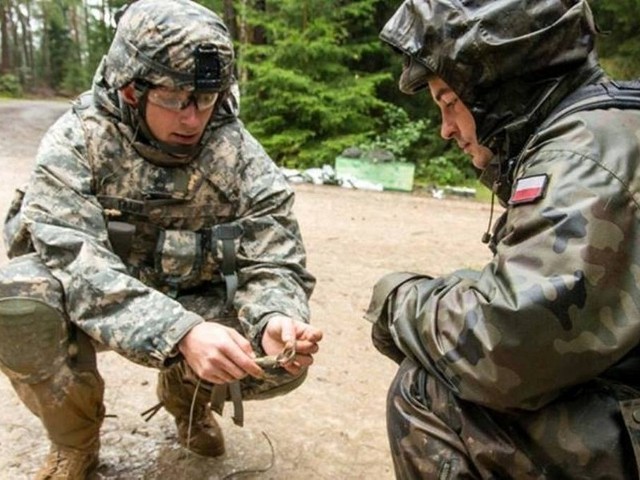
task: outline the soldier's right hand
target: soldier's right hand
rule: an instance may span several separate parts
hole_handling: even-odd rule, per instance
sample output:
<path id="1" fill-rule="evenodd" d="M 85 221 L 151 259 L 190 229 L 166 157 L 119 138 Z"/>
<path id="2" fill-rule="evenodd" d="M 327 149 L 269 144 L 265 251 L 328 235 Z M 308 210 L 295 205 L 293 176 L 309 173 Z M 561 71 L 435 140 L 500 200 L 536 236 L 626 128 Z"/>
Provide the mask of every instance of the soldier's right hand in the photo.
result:
<path id="1" fill-rule="evenodd" d="M 216 384 L 222 384 L 232 382 L 243 378 L 249 375 L 260 378 L 264 375 L 264 371 L 256 364 L 253 350 L 249 341 L 235 330 L 215 323 L 205 322 L 194 326 L 185 337 L 179 342 L 178 347 L 188 364 L 201 379 Z"/>

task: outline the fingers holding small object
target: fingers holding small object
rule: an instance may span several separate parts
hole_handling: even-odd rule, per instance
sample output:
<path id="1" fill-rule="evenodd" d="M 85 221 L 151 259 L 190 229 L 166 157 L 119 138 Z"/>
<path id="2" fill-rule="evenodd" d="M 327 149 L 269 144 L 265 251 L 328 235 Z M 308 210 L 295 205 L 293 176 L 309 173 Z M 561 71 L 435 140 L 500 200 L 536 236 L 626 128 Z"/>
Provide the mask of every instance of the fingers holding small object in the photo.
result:
<path id="1" fill-rule="evenodd" d="M 319 350 L 319 346 L 317 343 L 304 340 L 298 340 L 296 343 L 296 353 L 313 354 L 317 353 Z"/>
<path id="2" fill-rule="evenodd" d="M 279 354 L 266 356 L 255 359 L 255 361 L 260 367 L 270 369 L 284 366 L 295 360 L 296 352 L 295 341 L 290 341 L 285 344 L 283 349 Z"/>
<path id="3" fill-rule="evenodd" d="M 270 355 L 256 358 L 255 363 L 259 366 L 264 369 L 272 369 L 278 367 L 278 355 Z"/>
<path id="4" fill-rule="evenodd" d="M 297 354 L 293 360 L 283 366 L 284 369 L 289 373 L 293 375 L 297 375 L 310 366 L 313 362 L 313 358 L 311 355 Z"/>
<path id="5" fill-rule="evenodd" d="M 280 366 L 284 365 L 290 362 L 295 358 L 296 352 L 296 344 L 295 340 L 287 342 L 284 347 L 281 353 L 277 357 L 278 362 Z"/>

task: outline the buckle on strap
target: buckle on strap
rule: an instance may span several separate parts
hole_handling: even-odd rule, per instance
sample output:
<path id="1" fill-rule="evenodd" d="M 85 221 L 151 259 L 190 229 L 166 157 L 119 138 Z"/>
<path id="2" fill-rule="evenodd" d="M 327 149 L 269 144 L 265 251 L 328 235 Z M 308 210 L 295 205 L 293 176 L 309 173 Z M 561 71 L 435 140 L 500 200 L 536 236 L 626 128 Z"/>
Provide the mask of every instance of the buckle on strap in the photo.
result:
<path id="1" fill-rule="evenodd" d="M 234 425 L 243 426 L 244 420 L 244 412 L 242 400 L 242 394 L 239 380 L 229 383 L 212 385 L 210 400 L 211 409 L 222 416 L 225 400 L 231 400 L 234 409 L 233 418 Z M 260 357 L 255 359 L 256 363 L 264 369 L 276 369 L 294 361 L 296 353 L 295 341 L 286 344 L 281 352 L 275 355 Z"/>
<path id="2" fill-rule="evenodd" d="M 243 229 L 238 224 L 220 224 L 211 228 L 211 249 L 215 253 L 218 240 L 221 244 L 222 262 L 221 269 L 222 275 L 225 281 L 227 299 L 226 297 L 225 307 L 227 311 L 231 310 L 238 284 L 236 260 L 236 255 L 235 240 L 241 237 L 243 233 Z"/>
<path id="3" fill-rule="evenodd" d="M 211 409 L 220 415 L 222 415 L 225 401 L 229 399 L 232 401 L 234 409 L 233 417 L 232 417 L 234 424 L 242 427 L 244 423 L 244 411 L 242 401 L 242 395 L 239 381 L 235 381 L 230 383 L 213 385 L 211 392 L 210 403 Z"/>

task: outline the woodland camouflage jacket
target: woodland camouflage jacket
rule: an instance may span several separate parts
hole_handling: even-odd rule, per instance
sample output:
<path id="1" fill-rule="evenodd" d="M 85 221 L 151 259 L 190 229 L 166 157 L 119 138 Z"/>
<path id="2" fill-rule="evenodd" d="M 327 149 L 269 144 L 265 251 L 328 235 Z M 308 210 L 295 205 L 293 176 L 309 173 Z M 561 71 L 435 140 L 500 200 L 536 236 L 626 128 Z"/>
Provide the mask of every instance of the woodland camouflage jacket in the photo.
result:
<path id="1" fill-rule="evenodd" d="M 640 342 L 640 230 L 638 226 L 640 193 L 640 111 L 611 109 L 579 112 L 539 129 L 544 119 L 535 124 L 522 120 L 522 128 L 531 132 L 528 142 L 513 159 L 504 200 L 506 212 L 497 224 L 493 239 L 494 259 L 480 271 L 462 271 L 438 279 L 409 281 L 396 293 L 390 313 L 390 326 L 403 350 L 417 356 L 447 382 L 463 398 L 497 408 L 536 408 L 558 395 L 560 391 L 601 374 L 631 351 Z M 518 5 L 522 2 L 486 2 L 492 8 L 454 2 L 407 0 L 385 27 L 381 37 L 392 45 L 435 69 L 444 68 L 452 82 L 459 77 L 470 83 L 473 79 L 453 72 L 473 70 L 472 60 L 458 67 L 456 57 L 494 48 L 504 49 L 509 38 L 496 21 L 505 5 Z M 527 61 L 531 45 L 518 38 L 510 44 L 509 65 L 486 68 L 486 75 L 493 74 L 492 81 L 498 88 L 503 77 L 507 83 L 518 81 L 513 70 Z M 545 2 L 549 7 L 538 14 L 559 15 L 576 28 L 589 22 L 579 20 L 587 8 L 582 0 L 569 9 L 565 2 Z M 576 48 L 562 35 L 563 51 L 553 53 L 556 58 L 581 58 L 587 63 L 589 51 L 581 39 Z M 467 90 L 470 102 L 481 101 L 480 87 L 452 85 L 454 91 Z M 457 42 L 435 43 L 434 35 L 455 31 L 459 34 Z M 506 105 L 527 102 L 528 98 L 503 98 Z M 558 104 L 536 103 L 548 114 Z M 538 75 L 544 74 L 545 62 L 536 58 Z M 536 22 L 518 17 L 526 25 Z M 436 26 L 446 20 L 448 27 Z"/>
<path id="2" fill-rule="evenodd" d="M 417 358 L 451 387 L 459 397 L 497 409 L 537 409 L 558 396 L 563 390 L 603 374 L 633 350 L 640 342 L 640 226 L 640 157 L 637 153 L 640 134 L 640 111 L 597 110 L 573 114 L 539 132 L 524 151 L 517 169 L 511 202 L 494 232 L 495 256 L 481 271 L 462 270 L 436 279 L 413 279 L 401 285 L 389 305 L 389 326 L 401 351 Z M 517 196 L 523 197 L 527 183 L 542 191 L 516 203 Z"/>
<path id="3" fill-rule="evenodd" d="M 542 80 L 537 90 L 530 85 L 522 90 L 534 96 L 508 97 L 525 79 L 516 75 L 520 68 L 533 69 L 526 77 L 539 81 L 547 75 L 544 57 L 529 59 L 530 52 L 552 48 L 553 29 L 531 19 L 541 29 L 528 37 L 499 27 L 530 29 L 526 4 L 522 2 L 456 2 L 407 0 L 383 30 L 382 38 L 403 53 L 426 66 L 442 78 L 471 105 L 482 104 L 491 88 L 503 95 L 492 109 L 511 119 L 509 135 L 525 139 L 507 157 L 497 156 L 504 175 L 501 197 L 506 210 L 496 225 L 492 242 L 494 257 L 482 270 L 462 270 L 438 278 L 398 275 L 400 287 L 379 283 L 381 289 L 393 292 L 384 299 L 374 297 L 369 318 L 374 321 L 374 344 L 396 360 L 409 355 L 440 380 L 458 397 L 502 412 L 543 411 L 545 406 L 582 383 L 598 378 L 607 378 L 636 389 L 640 386 L 637 373 L 640 334 L 640 110 L 599 109 L 575 113 L 540 127 L 578 79 L 583 84 L 603 80 L 593 65 L 587 33 L 584 37 L 558 34 L 558 42 L 577 37 L 575 48 L 565 43 L 546 58 L 566 67 L 552 72 L 572 72 L 554 77 L 552 89 Z M 584 1 L 567 2 L 544 2 L 545 9 L 535 10 L 540 15 L 549 14 L 547 25 L 560 26 L 559 14 L 570 28 L 589 30 L 590 14 Z M 637 449 L 640 444 L 639 425 L 623 407 L 623 412 Z M 492 131 L 506 127 L 495 114 Z M 454 36 L 458 41 L 439 42 L 438 34 Z M 505 52 L 507 64 L 502 64 L 495 47 Z M 517 13 L 500 11 L 516 5 L 524 10 Z M 509 13 L 515 21 L 501 23 L 499 19 Z M 488 89 L 476 83 L 491 76 Z M 626 406 L 637 408 L 639 393 L 635 390 L 635 400 Z M 563 422 L 569 417 L 560 415 L 554 421 Z M 535 110 L 525 111 L 525 105 L 536 106 Z"/>

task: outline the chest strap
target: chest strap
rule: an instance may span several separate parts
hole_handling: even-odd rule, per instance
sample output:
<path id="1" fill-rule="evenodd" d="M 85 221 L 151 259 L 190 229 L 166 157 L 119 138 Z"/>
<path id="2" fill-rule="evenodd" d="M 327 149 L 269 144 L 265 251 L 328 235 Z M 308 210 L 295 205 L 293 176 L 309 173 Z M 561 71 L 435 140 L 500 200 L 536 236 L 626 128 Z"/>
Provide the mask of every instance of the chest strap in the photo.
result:
<path id="1" fill-rule="evenodd" d="M 212 248 L 219 242 L 221 243 L 222 263 L 221 268 L 221 272 L 225 282 L 226 292 L 225 310 L 231 311 L 233 306 L 233 302 L 238 285 L 235 239 L 239 239 L 243 232 L 242 228 L 238 225 L 230 224 L 221 224 L 213 227 L 211 231 L 212 240 L 211 244 Z"/>

